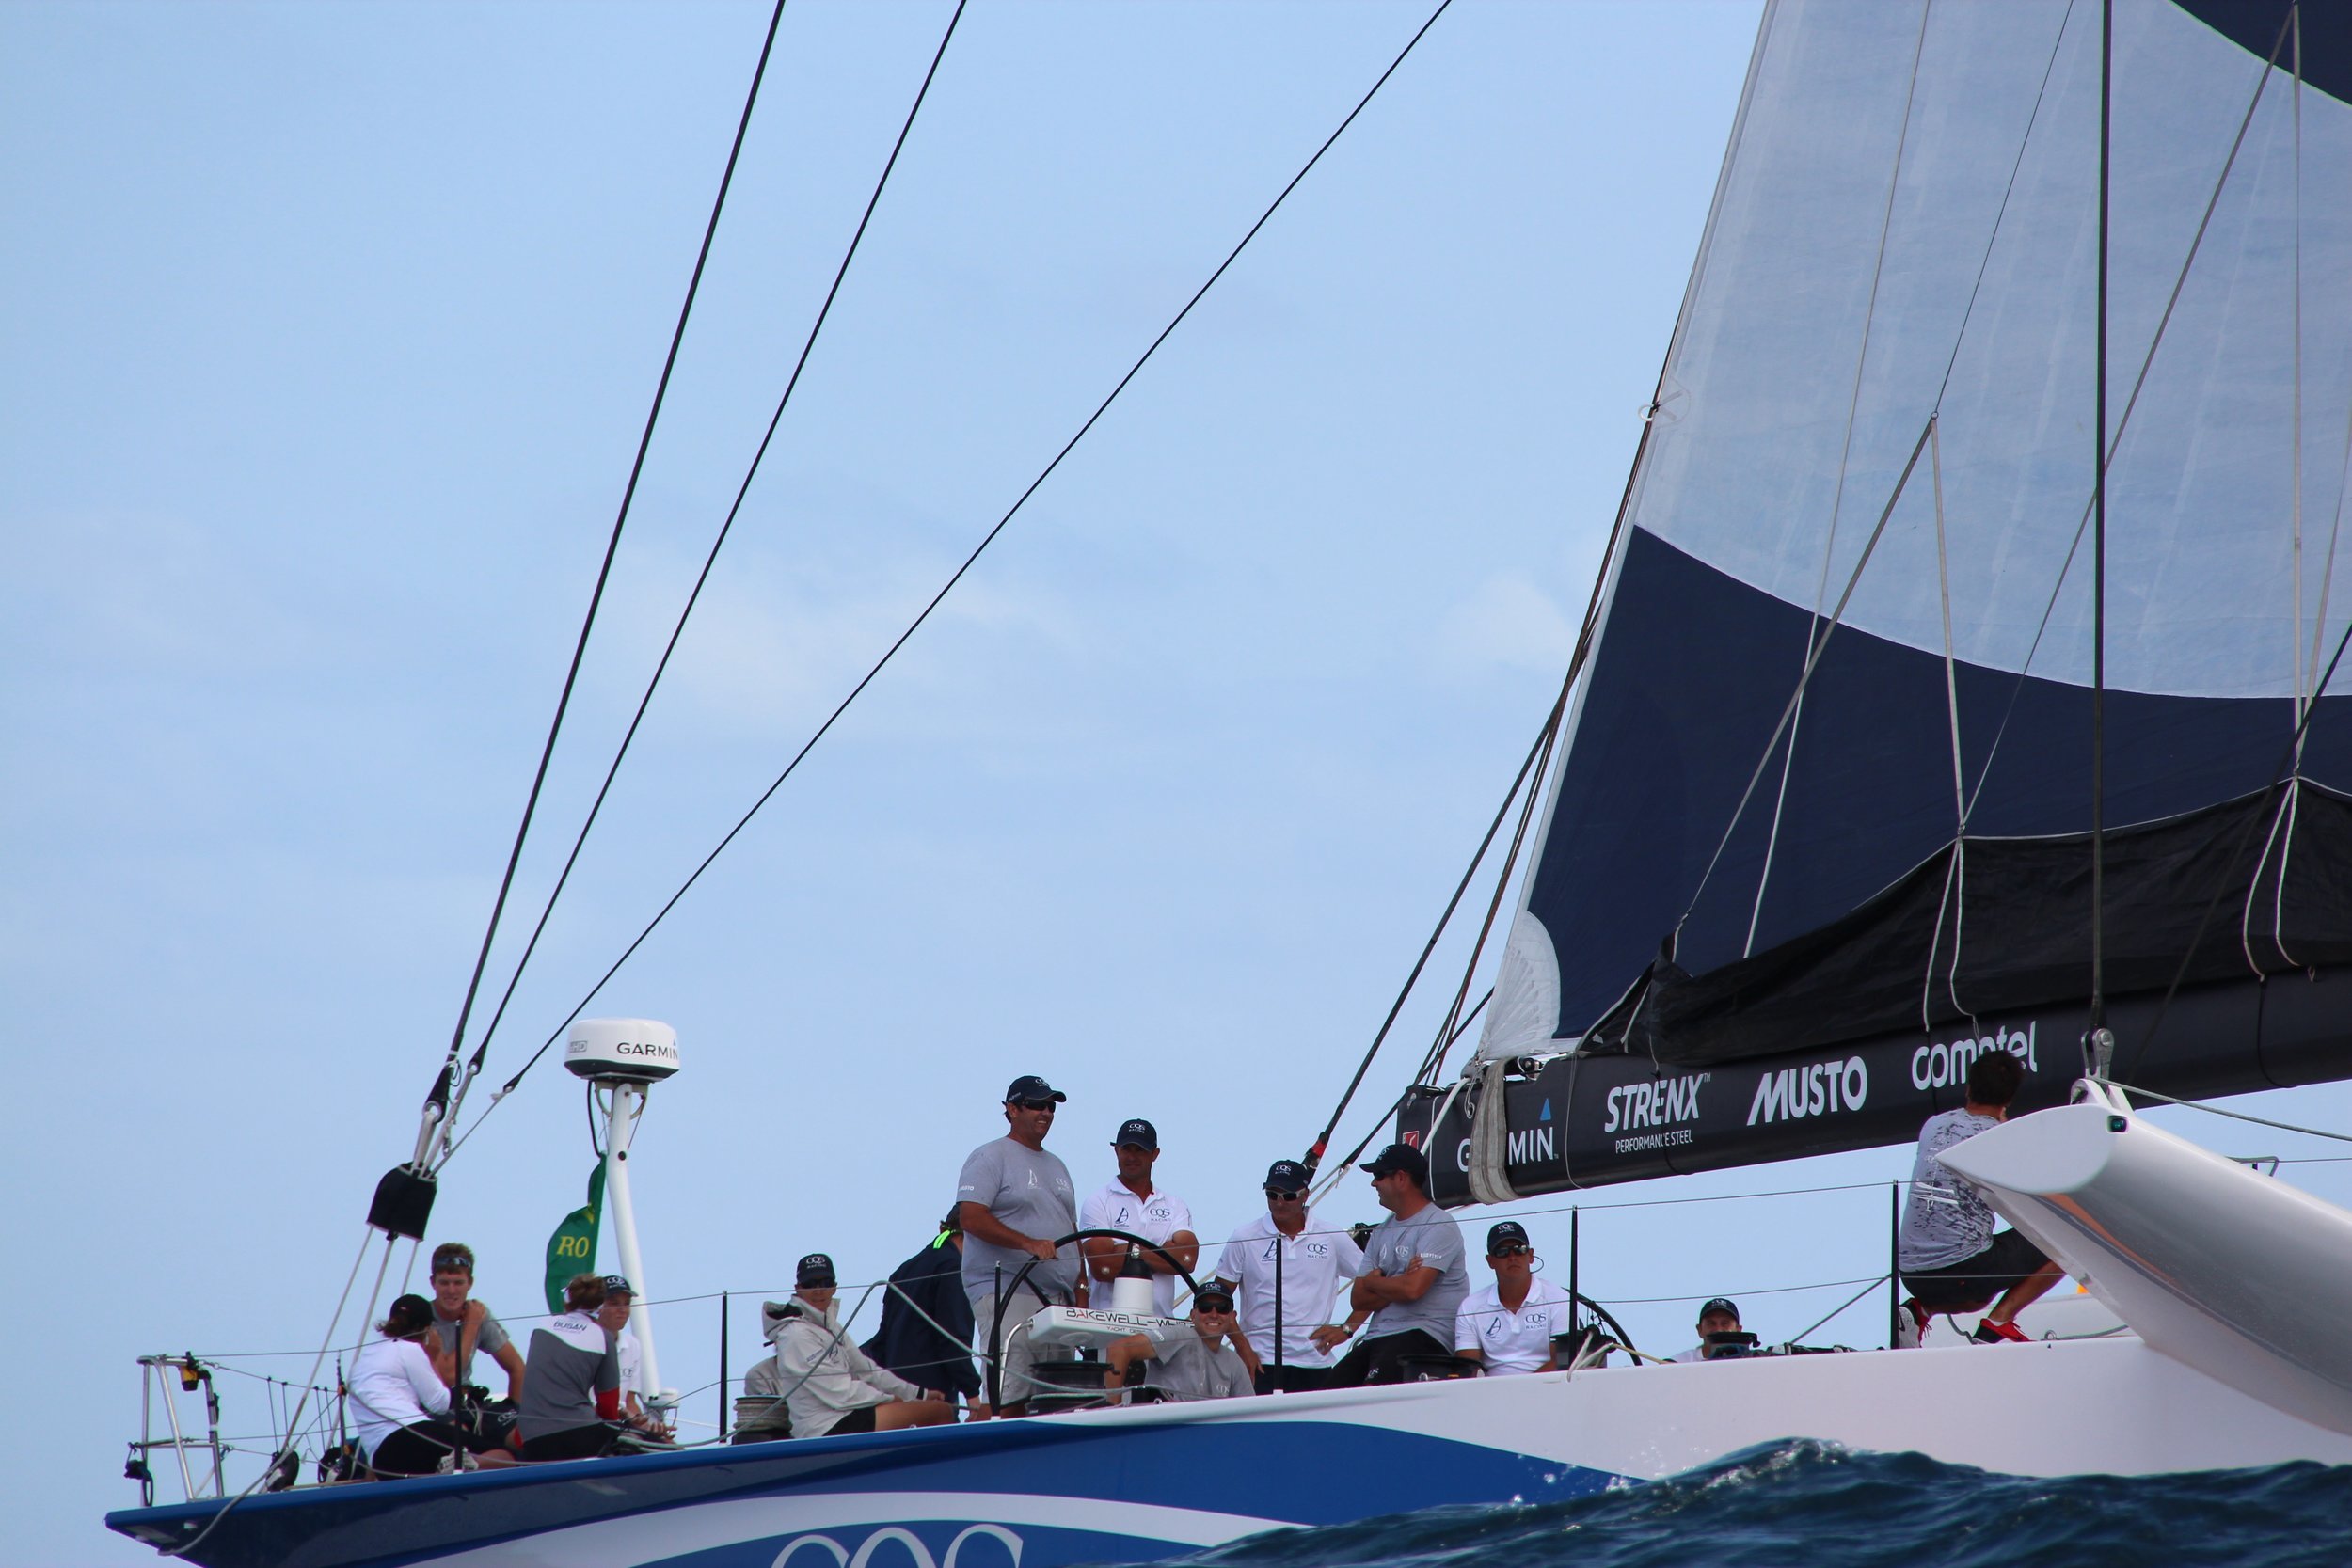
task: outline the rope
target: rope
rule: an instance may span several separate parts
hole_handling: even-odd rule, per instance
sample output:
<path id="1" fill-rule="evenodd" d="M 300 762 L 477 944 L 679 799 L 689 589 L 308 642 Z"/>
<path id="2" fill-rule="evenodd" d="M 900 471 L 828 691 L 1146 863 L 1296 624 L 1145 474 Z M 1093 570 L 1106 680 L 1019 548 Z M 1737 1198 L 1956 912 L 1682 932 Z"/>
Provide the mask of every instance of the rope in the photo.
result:
<path id="1" fill-rule="evenodd" d="M 559 698 L 460 1011 L 444 1065 L 442 1084 L 449 1083 L 462 1048 L 466 1030 L 548 768 L 654 434 L 771 51 L 786 0 L 776 0 L 762 49 L 659 380 Z"/>
<path id="2" fill-rule="evenodd" d="M 2344 1143 L 2352 1143 L 2352 1136 L 2223 1109 L 2206 1102 L 2166 1095 L 2110 1079 L 2102 1079 L 2097 1081 L 2127 1094 L 2291 1132 Z M 2335 1163 L 2312 1158 L 2292 1163 Z"/>
<path id="3" fill-rule="evenodd" d="M 1276 197 L 1219 264 L 1138 356 L 1076 431 L 1022 492 L 926 605 L 808 738 L 780 773 L 652 918 L 509 1084 L 508 1093 L 563 1034 L 567 1026 L 641 946 L 710 866 L 785 784 L 809 753 L 910 640 L 1114 404 L 1382 88 L 1454 0 L 1442 0 L 1349 113 Z M 457 1146 L 481 1126 L 479 1117 Z"/>
<path id="4" fill-rule="evenodd" d="M 804 341 L 769 423 L 634 712 L 498 1006 L 477 1048 L 477 1058 L 487 1049 L 542 936 L 660 682 L 767 453 L 921 109 L 966 2 L 959 0 Z M 514 1087 L 511 1081 L 500 1094 Z"/>

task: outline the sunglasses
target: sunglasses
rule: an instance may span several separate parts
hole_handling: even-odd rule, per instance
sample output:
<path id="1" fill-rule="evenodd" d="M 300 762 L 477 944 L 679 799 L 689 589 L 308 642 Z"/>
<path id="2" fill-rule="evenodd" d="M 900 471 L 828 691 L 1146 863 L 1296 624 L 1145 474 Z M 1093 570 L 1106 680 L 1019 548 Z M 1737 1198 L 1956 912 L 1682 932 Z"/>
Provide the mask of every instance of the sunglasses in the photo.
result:
<path id="1" fill-rule="evenodd" d="M 1230 1299 L 1218 1297 L 1202 1298 L 1195 1297 L 1195 1309 L 1200 1312 L 1214 1314 L 1231 1314 L 1235 1310 Z"/>
<path id="2" fill-rule="evenodd" d="M 1491 1251 L 1490 1256 L 1497 1258 L 1505 1258 L 1529 1255 L 1534 1251 L 1531 1245 L 1506 1245 Z"/>
<path id="3" fill-rule="evenodd" d="M 1049 1099 L 1041 1100 L 1023 1100 L 1015 1102 L 1021 1109 L 1031 1112 L 1050 1112 L 1054 1110 L 1057 1102 Z"/>
<path id="4" fill-rule="evenodd" d="M 1308 1196 L 1305 1190 L 1289 1190 L 1273 1187 L 1263 1189 L 1265 1196 L 1271 1199 L 1289 1201 L 1302 1200 Z"/>

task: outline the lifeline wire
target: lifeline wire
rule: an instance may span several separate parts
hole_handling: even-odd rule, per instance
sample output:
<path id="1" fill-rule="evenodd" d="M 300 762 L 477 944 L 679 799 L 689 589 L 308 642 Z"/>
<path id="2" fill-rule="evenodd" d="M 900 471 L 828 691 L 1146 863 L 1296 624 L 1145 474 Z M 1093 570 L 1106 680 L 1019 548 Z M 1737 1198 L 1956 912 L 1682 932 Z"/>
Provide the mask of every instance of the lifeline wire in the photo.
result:
<path id="1" fill-rule="evenodd" d="M 776 1 L 760 55 L 649 411 L 549 728 L 452 1038 L 437 1096 L 447 1088 L 463 1046 L 464 1036 L 542 789 L 653 436 L 772 48 L 786 0 Z"/>
<path id="2" fill-rule="evenodd" d="M 797 752 L 789 763 L 686 879 L 507 1085 L 510 1092 L 633 954 L 787 780 L 811 751 L 902 648 L 1139 373 L 1395 72 L 1454 0 L 1442 0 L 1339 125 L 1297 171 L 1209 277 L 1147 347 L 1089 417 L 994 524 L 922 610 Z M 499 1102 L 495 1098 L 443 1160 L 444 1165 Z"/>
<path id="3" fill-rule="evenodd" d="M 775 435 L 930 87 L 967 0 L 959 1 L 807 335 L 770 421 L 635 710 L 493 1016 L 476 1048 L 475 1062 L 477 1069 L 506 1011 L 523 973 L 533 954 L 666 670 Z"/>

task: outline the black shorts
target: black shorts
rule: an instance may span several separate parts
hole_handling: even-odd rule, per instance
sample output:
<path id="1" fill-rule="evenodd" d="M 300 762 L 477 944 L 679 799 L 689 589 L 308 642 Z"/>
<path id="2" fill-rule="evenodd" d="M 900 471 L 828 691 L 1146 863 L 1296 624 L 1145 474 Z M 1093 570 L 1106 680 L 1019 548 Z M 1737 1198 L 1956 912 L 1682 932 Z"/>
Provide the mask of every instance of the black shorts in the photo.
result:
<path id="1" fill-rule="evenodd" d="M 612 1452 L 619 1434 L 617 1428 L 602 1424 L 564 1429 L 523 1441 L 521 1455 L 526 1461 L 540 1462 L 601 1457 Z"/>
<path id="2" fill-rule="evenodd" d="M 1254 1378 L 1254 1391 L 1259 1394 L 1315 1391 L 1329 1386 L 1333 1369 L 1285 1365 L 1279 1368 L 1265 1362 Z"/>
<path id="3" fill-rule="evenodd" d="M 1450 1358 L 1453 1350 L 1430 1332 L 1417 1329 L 1393 1333 L 1360 1341 L 1330 1371 L 1324 1386 L 1334 1388 L 1401 1383 L 1410 1380 L 1410 1371 L 1404 1364 L 1406 1358 Z"/>
<path id="4" fill-rule="evenodd" d="M 429 1420 L 398 1428 L 382 1438 L 368 1465 L 380 1477 L 412 1477 L 437 1474 L 451 1455 L 468 1447 L 468 1434 L 447 1422 Z"/>
<path id="5" fill-rule="evenodd" d="M 878 1407 L 869 1405 L 847 1414 L 826 1429 L 825 1435 L 842 1435 L 873 1433 L 876 1429 L 876 1414 Z"/>
<path id="6" fill-rule="evenodd" d="M 1997 1233 L 1983 1251 L 1952 1264 L 1927 1270 L 1902 1271 L 1902 1283 L 1921 1305 L 1935 1313 L 1971 1311 L 1984 1307 L 2050 1261 L 2045 1254 L 2024 1236 L 2012 1230 Z"/>

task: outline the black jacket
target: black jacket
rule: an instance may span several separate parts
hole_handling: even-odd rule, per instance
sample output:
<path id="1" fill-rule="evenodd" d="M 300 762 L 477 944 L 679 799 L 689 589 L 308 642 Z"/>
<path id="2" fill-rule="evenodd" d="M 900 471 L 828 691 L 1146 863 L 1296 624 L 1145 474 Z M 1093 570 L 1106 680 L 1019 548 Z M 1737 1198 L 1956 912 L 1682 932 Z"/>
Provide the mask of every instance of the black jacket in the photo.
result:
<path id="1" fill-rule="evenodd" d="M 981 1386 L 969 1349 L 976 1319 L 961 1280 L 961 1248 L 944 1236 L 901 1264 L 892 1275 L 878 1333 L 861 1347 L 869 1358 L 920 1387 L 962 1394 L 967 1401 L 979 1398 Z M 909 1306 L 909 1299 L 932 1320 L 956 1336 L 948 1338 Z"/>

